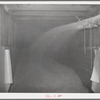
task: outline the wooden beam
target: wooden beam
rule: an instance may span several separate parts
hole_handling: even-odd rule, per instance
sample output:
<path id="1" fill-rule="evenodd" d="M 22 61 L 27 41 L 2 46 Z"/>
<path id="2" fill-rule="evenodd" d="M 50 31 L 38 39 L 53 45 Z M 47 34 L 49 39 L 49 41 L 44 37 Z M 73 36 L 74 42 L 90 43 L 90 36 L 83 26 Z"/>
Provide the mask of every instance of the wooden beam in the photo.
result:
<path id="1" fill-rule="evenodd" d="M 25 21 L 32 21 L 30 22 L 34 21 L 33 22 L 36 20 L 52 20 L 50 21 L 57 20 L 65 20 L 66 22 L 69 21 L 73 20 L 73 22 L 77 21 L 76 17 L 72 16 L 73 17 L 69 16 L 71 17 L 61 16 L 32 16 L 34 17 L 30 16 L 13 16 L 12 19 L 16 21 L 19 21 L 17 20 L 22 21 L 20 20 Z M 83 19 L 84 19 L 84 18 L 83 17 Z"/>
<path id="2" fill-rule="evenodd" d="M 90 12 L 86 12 L 72 11 L 70 12 L 66 11 L 11 11 L 10 14 L 16 16 L 14 15 L 19 16 L 87 16 L 85 15 L 89 13 Z"/>
<path id="3" fill-rule="evenodd" d="M 30 10 L 28 11 L 32 10 L 30 11 L 35 10 L 55 10 L 60 11 L 58 10 L 63 10 L 66 11 L 64 10 L 69 11 L 90 11 L 91 10 L 92 11 L 93 10 L 92 6 L 86 5 L 82 6 L 84 5 L 74 5 L 60 4 L 59 5 L 55 4 L 26 4 L 28 5 L 24 4 L 14 4 L 12 5 L 5 5 L 5 6 L 8 10 L 8 11 L 12 10 L 16 11 L 17 10 Z"/>

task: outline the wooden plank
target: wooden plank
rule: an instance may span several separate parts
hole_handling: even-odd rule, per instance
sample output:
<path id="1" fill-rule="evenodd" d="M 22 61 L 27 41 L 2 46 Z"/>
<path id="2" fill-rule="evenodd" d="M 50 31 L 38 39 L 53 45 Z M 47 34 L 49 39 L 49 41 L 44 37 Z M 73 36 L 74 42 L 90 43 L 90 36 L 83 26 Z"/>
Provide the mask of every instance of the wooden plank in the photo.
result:
<path id="1" fill-rule="evenodd" d="M 87 13 L 90 13 L 88 12 L 83 12 L 75 11 L 77 12 L 73 11 L 70 12 L 66 11 L 11 11 L 10 14 L 13 15 L 26 16 L 86 16 Z"/>
<path id="2" fill-rule="evenodd" d="M 24 4 L 17 4 L 15 5 L 6 5 L 6 8 L 9 10 L 61 10 L 74 11 L 88 11 L 93 10 L 92 6 L 86 5 L 74 5 L 60 4 L 56 5 L 58 4 L 26 4 L 28 5 Z"/>
<path id="3" fill-rule="evenodd" d="M 64 20 L 69 22 L 70 21 L 75 21 L 73 22 L 77 21 L 76 17 L 72 16 L 68 17 L 64 16 L 13 16 L 12 19 L 15 20 L 29 20 L 27 21 L 32 20 L 30 21 L 35 20 L 52 20 L 50 21 L 55 20 Z"/>
<path id="4" fill-rule="evenodd" d="M 0 45 L 0 92 L 5 92 L 5 72 L 4 65 L 5 67 L 4 61 L 5 55 L 4 50 Z"/>

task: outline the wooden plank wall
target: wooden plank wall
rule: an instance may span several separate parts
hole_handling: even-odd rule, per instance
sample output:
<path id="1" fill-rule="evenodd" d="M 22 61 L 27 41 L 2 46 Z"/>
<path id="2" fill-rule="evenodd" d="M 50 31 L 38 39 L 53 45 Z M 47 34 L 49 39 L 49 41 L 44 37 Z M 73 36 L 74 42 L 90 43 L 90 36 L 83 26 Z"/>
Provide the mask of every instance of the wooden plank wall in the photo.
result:
<path id="1" fill-rule="evenodd" d="M 14 67 L 17 61 L 19 52 L 19 48 L 17 48 L 15 43 L 14 40 L 15 36 L 14 38 L 15 34 L 14 36 L 13 24 L 12 26 L 13 23 L 10 15 L 5 11 L 3 6 L 1 4 L 0 6 L 0 92 L 5 92 L 5 85 L 4 78 L 5 80 L 4 76 L 5 78 L 4 65 L 5 65 L 4 62 L 5 53 L 4 48 L 6 48 L 10 49 L 11 56 L 12 66 L 13 70 L 16 70 L 14 68 L 16 67 Z"/>
<path id="2" fill-rule="evenodd" d="M 4 68 L 4 55 L 5 57 L 4 53 L 4 49 L 2 47 L 2 43 L 1 42 L 2 36 L 1 36 L 3 29 L 2 31 L 2 26 L 3 22 L 2 24 L 3 19 L 1 18 L 3 18 L 2 14 L 3 10 L 2 6 L 0 6 L 0 92 L 4 92 L 5 90 L 4 80 L 5 82 L 4 77 L 5 77 Z"/>
<path id="3" fill-rule="evenodd" d="M 91 51 L 89 43 L 90 29 L 86 29 L 86 45 L 87 49 L 86 50 L 86 55 L 84 52 L 84 37 L 83 39 L 84 35 L 83 37 L 84 33 L 83 30 L 81 30 L 73 36 L 74 37 L 70 40 L 69 49 L 69 59 L 70 57 L 69 62 L 69 66 L 70 66 L 74 69 L 81 79 L 83 83 L 86 87 L 91 88 L 91 82 L 90 80 L 92 72 L 94 57 L 95 56 L 94 53 L 94 49 L 92 49 L 92 59 L 91 58 Z M 100 27 L 96 28 L 94 28 L 92 33 L 93 35 L 93 40 L 92 38 L 93 47 L 100 47 L 100 41 L 99 43 L 100 39 Z M 91 65 L 91 60 L 92 60 L 92 64 Z"/>

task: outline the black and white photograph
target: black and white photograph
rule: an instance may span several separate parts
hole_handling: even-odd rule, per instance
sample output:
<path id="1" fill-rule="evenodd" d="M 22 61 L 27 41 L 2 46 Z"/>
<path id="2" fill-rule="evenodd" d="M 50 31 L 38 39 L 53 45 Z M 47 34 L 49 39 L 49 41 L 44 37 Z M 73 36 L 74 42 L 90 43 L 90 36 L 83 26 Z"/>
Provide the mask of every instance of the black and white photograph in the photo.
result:
<path id="1" fill-rule="evenodd" d="M 0 93 L 100 93 L 100 3 L 98 4 L 33 4 L 0 4 Z"/>

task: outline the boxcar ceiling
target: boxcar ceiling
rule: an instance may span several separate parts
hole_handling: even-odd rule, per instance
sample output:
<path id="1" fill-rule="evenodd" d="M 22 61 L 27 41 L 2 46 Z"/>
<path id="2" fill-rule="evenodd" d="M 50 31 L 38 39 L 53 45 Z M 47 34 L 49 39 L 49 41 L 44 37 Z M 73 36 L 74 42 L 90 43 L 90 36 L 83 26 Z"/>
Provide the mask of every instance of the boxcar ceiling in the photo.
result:
<path id="1" fill-rule="evenodd" d="M 50 4 L 45 5 L 41 4 L 16 4 L 12 5 L 4 5 L 4 8 L 5 10 L 10 16 L 13 21 L 14 33 L 13 32 L 14 36 L 13 37 L 15 42 L 18 44 L 20 44 L 22 46 L 28 45 L 32 42 L 35 41 L 36 38 L 43 33 L 50 30 L 51 29 L 56 27 L 59 26 L 67 24 L 81 20 L 91 17 L 98 14 L 99 10 L 99 6 L 95 5 L 64 5 L 58 4 L 60 5 Z"/>

